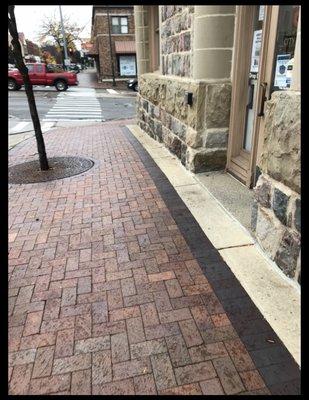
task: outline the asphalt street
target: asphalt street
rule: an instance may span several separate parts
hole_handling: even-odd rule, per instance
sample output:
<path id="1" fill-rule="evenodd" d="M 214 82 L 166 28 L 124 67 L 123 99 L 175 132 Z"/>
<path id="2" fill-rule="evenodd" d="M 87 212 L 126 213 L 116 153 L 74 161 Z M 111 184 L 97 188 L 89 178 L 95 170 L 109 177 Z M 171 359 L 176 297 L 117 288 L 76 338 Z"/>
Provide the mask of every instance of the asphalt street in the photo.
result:
<path id="1" fill-rule="evenodd" d="M 135 116 L 135 97 L 131 93 L 127 95 L 121 94 L 112 95 L 103 89 L 88 89 L 93 91 L 94 93 L 93 97 L 96 98 L 100 106 L 102 118 L 104 120 L 131 118 Z M 49 111 L 54 107 L 57 101 L 58 97 L 63 95 L 65 93 L 59 93 L 53 87 L 49 88 L 41 88 L 34 88 L 34 92 L 38 111 L 40 118 L 44 119 Z M 25 91 L 22 89 L 19 91 L 9 92 L 9 115 L 22 121 L 30 121 L 31 119 Z M 74 105 L 74 111 L 79 115 L 79 119 L 83 119 L 83 114 L 79 113 L 82 100 L 89 101 L 89 96 L 87 96 L 87 89 L 83 88 L 69 88 L 65 94 L 69 95 L 67 103 L 75 98 L 78 98 Z M 65 98 L 62 102 L 66 103 Z"/>

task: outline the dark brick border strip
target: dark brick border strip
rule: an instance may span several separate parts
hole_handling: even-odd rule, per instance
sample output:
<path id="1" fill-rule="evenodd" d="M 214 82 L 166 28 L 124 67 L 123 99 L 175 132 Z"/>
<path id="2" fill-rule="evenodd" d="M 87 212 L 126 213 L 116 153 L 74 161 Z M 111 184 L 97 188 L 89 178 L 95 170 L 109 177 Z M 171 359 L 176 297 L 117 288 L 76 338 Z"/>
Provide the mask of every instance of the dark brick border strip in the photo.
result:
<path id="1" fill-rule="evenodd" d="M 137 153 L 154 182 L 156 186 L 184 237 L 192 253 L 196 258 L 228 316 L 232 324 L 250 355 L 256 367 L 272 395 L 299 395 L 301 391 L 299 367 L 280 339 L 260 312 L 226 263 L 202 230 L 185 204 L 164 174 L 141 144 L 133 135 L 128 128 L 124 127 L 123 131 L 126 137 Z"/>

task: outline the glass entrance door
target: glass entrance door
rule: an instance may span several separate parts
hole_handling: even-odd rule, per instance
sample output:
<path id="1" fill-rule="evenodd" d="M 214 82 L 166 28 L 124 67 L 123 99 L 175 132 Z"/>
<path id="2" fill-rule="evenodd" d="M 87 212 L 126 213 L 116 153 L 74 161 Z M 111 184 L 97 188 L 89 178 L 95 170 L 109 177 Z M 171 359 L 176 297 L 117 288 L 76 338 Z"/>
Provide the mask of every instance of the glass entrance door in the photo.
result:
<path id="1" fill-rule="evenodd" d="M 254 186 L 258 174 L 256 170 L 263 147 L 265 119 L 264 114 L 265 102 L 270 99 L 272 92 L 276 90 L 288 90 L 293 83 L 293 77 L 294 55 L 298 24 L 299 6 L 280 6 L 237 6 L 237 20 L 235 34 L 232 87 L 232 98 L 229 137 L 227 157 L 227 170 L 246 185 L 250 187 Z"/>
<path id="2" fill-rule="evenodd" d="M 259 68 L 259 64 L 261 49 L 262 35 L 262 31 L 264 15 L 265 6 L 255 6 L 253 16 L 253 35 L 251 47 L 251 52 L 250 67 L 248 73 L 248 97 L 246 109 L 246 120 L 245 125 L 243 145 L 243 149 L 248 152 L 251 152 L 252 146 L 253 127 L 255 114 L 255 107 L 257 87 L 258 76 Z"/>
<path id="3" fill-rule="evenodd" d="M 260 90 L 259 79 L 263 33 L 264 20 L 266 6 L 238 6 L 237 13 L 237 21 L 235 43 L 235 51 L 233 75 L 232 100 L 227 169 L 246 185 L 250 186 L 251 182 L 251 166 L 252 152 L 254 141 L 254 129 L 258 111 L 257 103 L 259 99 Z"/>

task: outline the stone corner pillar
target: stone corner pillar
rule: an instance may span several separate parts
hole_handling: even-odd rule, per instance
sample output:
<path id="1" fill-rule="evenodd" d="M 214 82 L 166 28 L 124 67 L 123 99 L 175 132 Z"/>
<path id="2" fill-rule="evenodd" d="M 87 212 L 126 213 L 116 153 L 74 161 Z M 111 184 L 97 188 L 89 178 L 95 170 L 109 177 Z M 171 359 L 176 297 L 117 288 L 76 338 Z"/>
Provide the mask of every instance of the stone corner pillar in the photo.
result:
<path id="1" fill-rule="evenodd" d="M 301 234 L 300 168 L 300 134 L 301 130 L 300 111 L 300 92 L 291 90 L 274 92 L 266 107 L 265 122 L 265 137 L 260 161 L 258 166 L 261 172 L 254 190 L 255 200 L 252 212 L 252 228 L 259 243 L 268 255 L 288 277 L 300 282 L 300 256 Z"/>

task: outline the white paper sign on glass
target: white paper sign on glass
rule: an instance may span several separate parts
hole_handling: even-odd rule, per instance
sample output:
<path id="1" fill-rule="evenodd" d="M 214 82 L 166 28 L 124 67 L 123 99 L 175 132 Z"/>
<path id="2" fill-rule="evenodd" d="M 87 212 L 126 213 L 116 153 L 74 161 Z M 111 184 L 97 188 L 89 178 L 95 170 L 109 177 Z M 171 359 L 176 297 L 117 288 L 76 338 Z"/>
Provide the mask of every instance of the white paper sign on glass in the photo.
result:
<path id="1" fill-rule="evenodd" d="M 265 10 L 265 6 L 259 6 L 259 16 L 258 20 L 261 21 L 265 20 L 264 19 Z"/>
<path id="2" fill-rule="evenodd" d="M 254 31 L 252 48 L 251 59 L 251 63 L 250 72 L 255 73 L 259 72 L 258 71 L 259 63 L 259 59 L 261 47 L 262 30 L 257 30 L 255 31 Z"/>
<path id="3" fill-rule="evenodd" d="M 276 65 L 274 86 L 281 88 L 279 89 L 283 89 L 288 86 L 287 81 L 287 65 L 290 59 L 291 55 L 289 54 L 280 54 L 282 55 L 277 55 Z"/>

